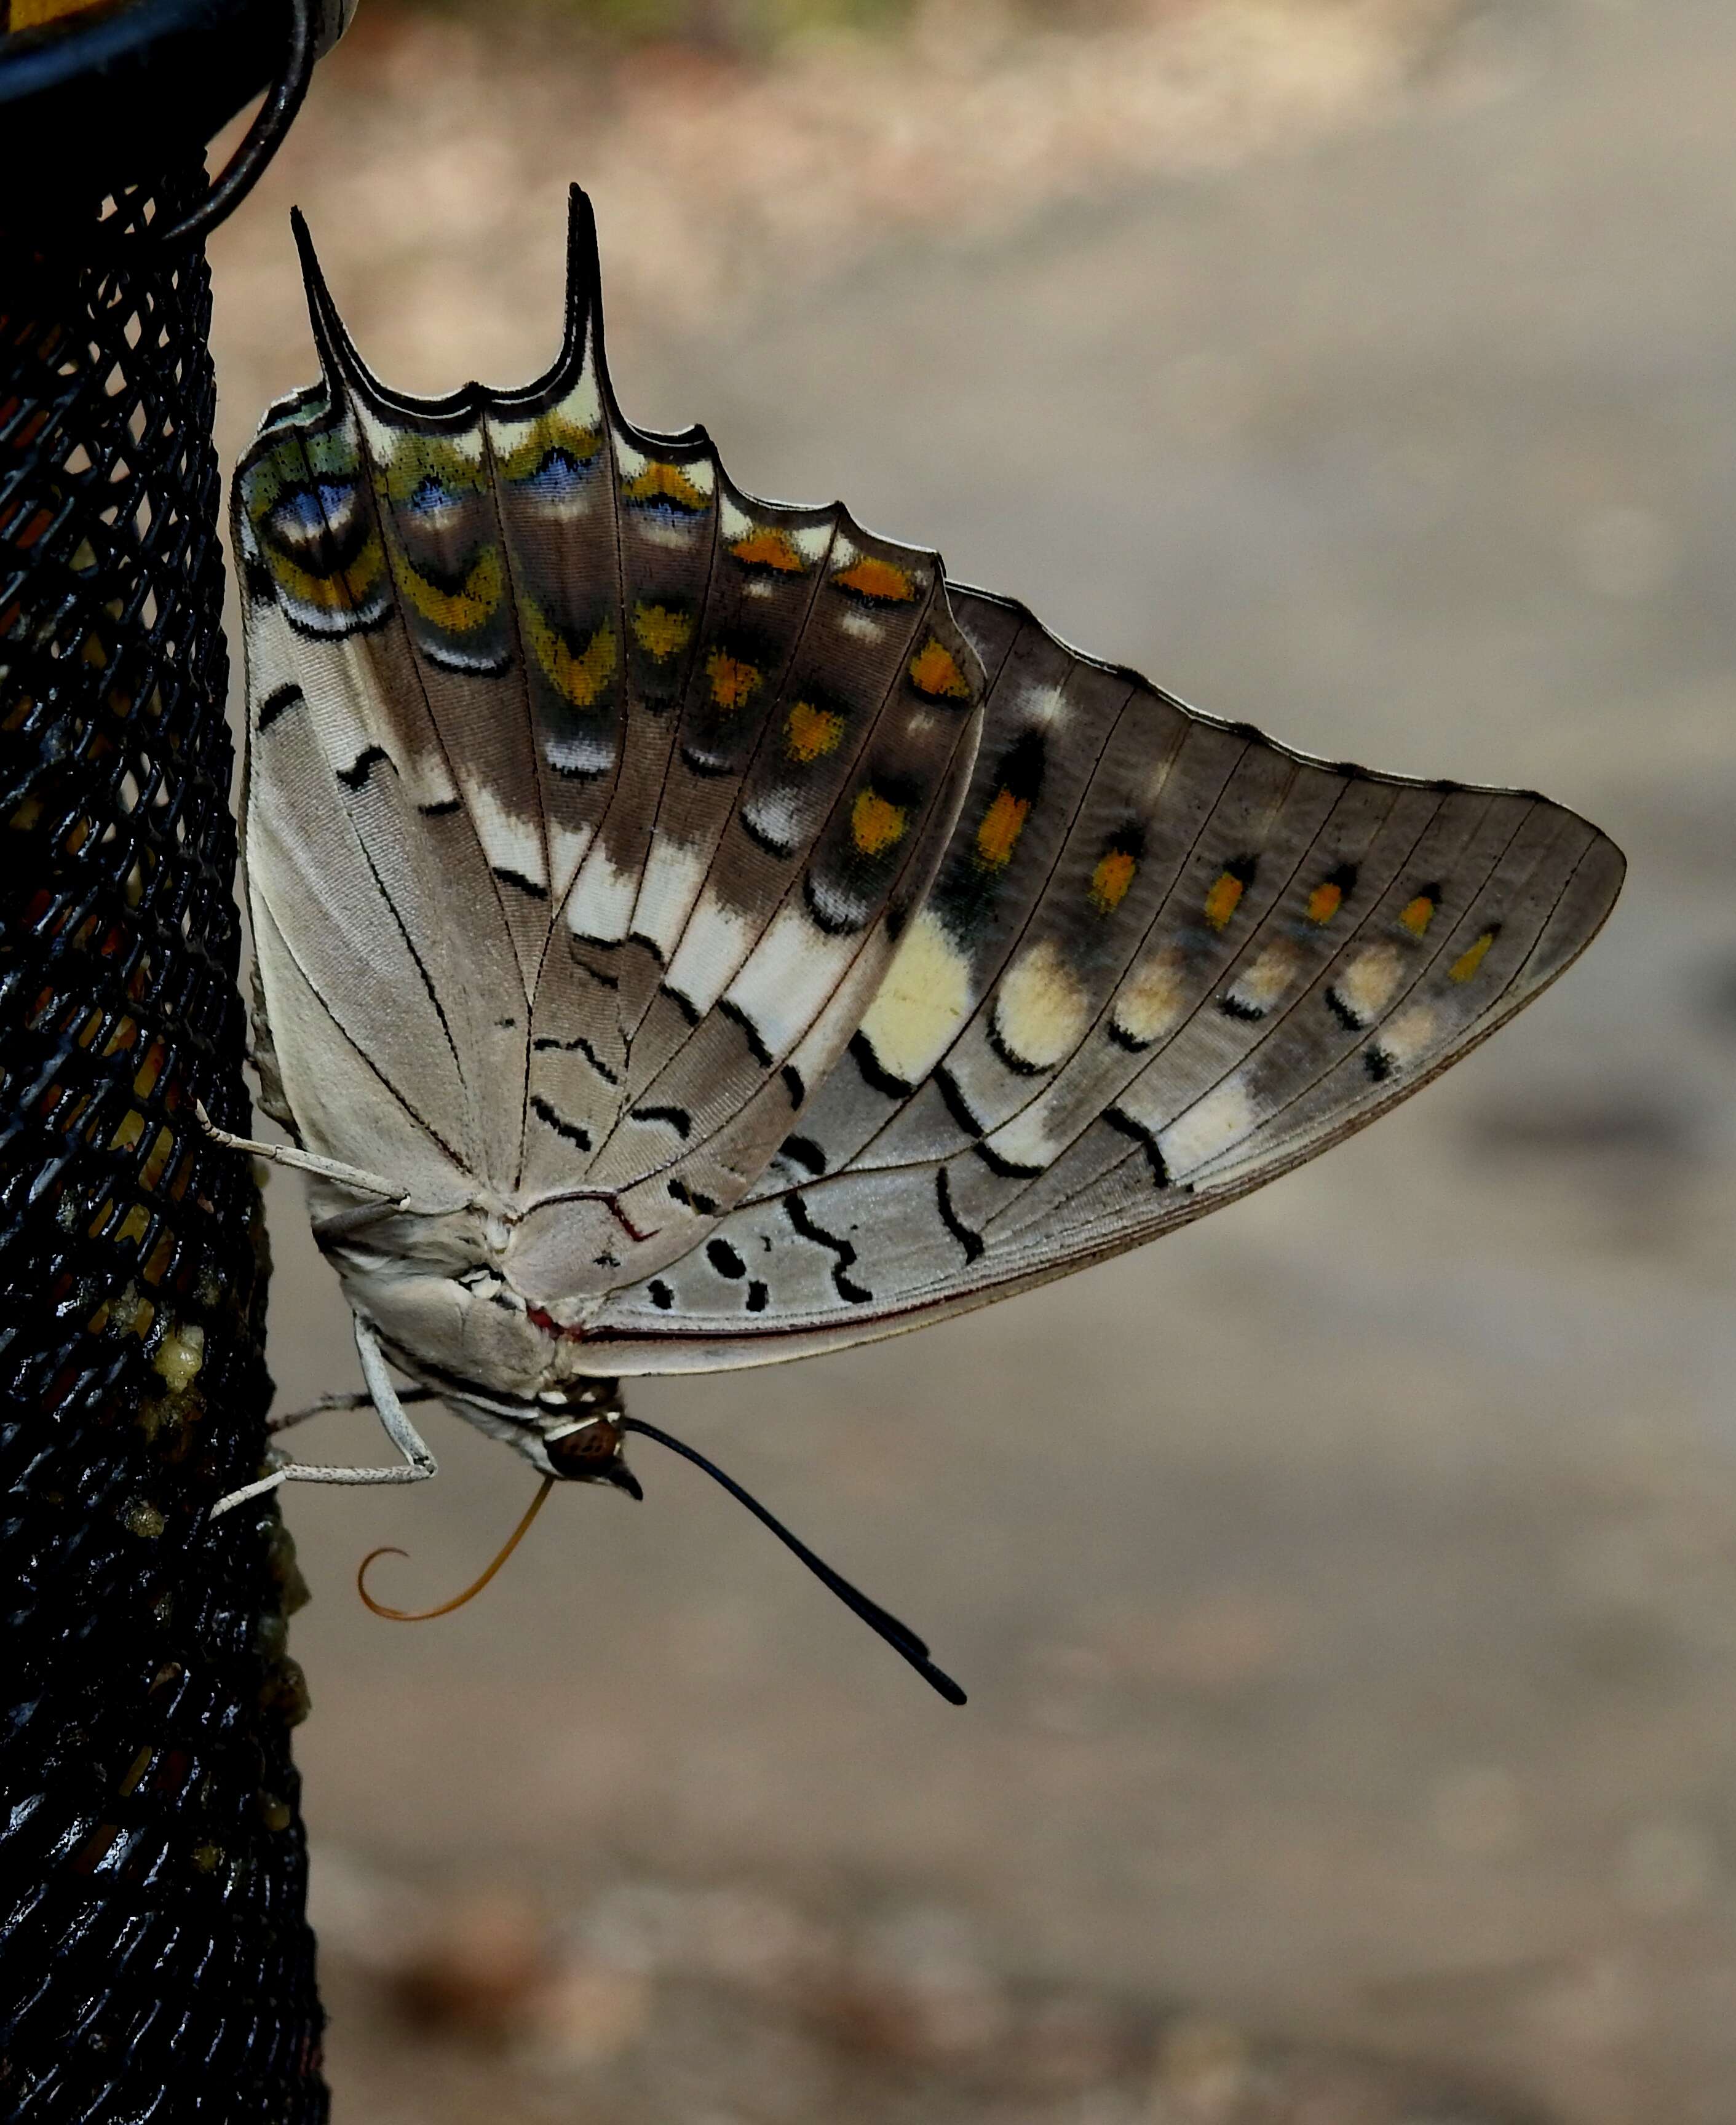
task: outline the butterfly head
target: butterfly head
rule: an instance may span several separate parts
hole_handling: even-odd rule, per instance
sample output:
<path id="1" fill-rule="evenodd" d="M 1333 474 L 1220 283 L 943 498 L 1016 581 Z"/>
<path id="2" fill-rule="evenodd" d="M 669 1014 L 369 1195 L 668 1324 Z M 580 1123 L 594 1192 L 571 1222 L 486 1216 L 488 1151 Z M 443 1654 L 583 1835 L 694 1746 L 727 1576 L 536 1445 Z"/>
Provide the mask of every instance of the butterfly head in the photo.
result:
<path id="1" fill-rule="evenodd" d="M 507 1397 L 478 1382 L 460 1382 L 450 1376 L 433 1384 L 447 1405 L 487 1435 L 513 1447 L 544 1477 L 560 1481 L 607 1484 L 639 1500 L 642 1488 L 625 1458 L 625 1437 L 629 1428 L 617 1379 L 597 1377 L 572 1378 L 528 1398 Z"/>
<path id="2" fill-rule="evenodd" d="M 554 1475 L 564 1480 L 610 1483 L 638 1501 L 644 1496 L 639 1482 L 625 1460 L 623 1431 L 611 1415 L 599 1412 L 578 1417 L 542 1433 L 540 1443 L 543 1455 Z"/>

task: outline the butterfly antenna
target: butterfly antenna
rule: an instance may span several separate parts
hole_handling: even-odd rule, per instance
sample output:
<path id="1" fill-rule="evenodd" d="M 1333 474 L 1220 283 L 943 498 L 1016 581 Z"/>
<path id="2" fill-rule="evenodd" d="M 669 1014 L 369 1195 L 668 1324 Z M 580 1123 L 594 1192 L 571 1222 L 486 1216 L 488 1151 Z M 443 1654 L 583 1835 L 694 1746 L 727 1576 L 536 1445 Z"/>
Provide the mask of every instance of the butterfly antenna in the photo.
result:
<path id="1" fill-rule="evenodd" d="M 480 1576 L 457 1595 L 436 1606 L 422 1611 L 405 1611 L 378 1602 L 368 1591 L 364 1581 L 370 1567 L 380 1555 L 407 1555 L 402 1549 L 389 1546 L 376 1548 L 365 1557 L 358 1569 L 356 1581 L 358 1593 L 365 1605 L 375 1614 L 386 1619 L 408 1622 L 429 1620 L 451 1614 L 478 1595 L 498 1573 L 524 1537 L 546 1500 L 555 1478 L 545 1476 L 531 1503 L 507 1542 Z"/>
<path id="2" fill-rule="evenodd" d="M 638 1418 L 625 1415 L 614 1420 L 620 1430 L 641 1434 L 685 1458 L 706 1472 L 776 1535 L 830 1590 L 899 1653 L 949 1703 L 961 1706 L 968 1701 L 965 1689 L 931 1661 L 928 1647 L 910 1629 L 830 1567 L 734 1480 L 696 1449 Z"/>

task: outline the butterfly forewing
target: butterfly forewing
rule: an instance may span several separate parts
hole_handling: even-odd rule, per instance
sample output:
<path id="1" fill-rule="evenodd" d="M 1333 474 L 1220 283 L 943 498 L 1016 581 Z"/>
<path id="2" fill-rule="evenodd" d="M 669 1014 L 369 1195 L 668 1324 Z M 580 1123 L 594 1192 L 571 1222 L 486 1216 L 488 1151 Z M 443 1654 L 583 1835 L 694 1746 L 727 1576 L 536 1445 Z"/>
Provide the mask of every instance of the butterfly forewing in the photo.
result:
<path id="1" fill-rule="evenodd" d="M 303 408 L 302 422 L 263 438 L 238 480 L 236 530 L 245 584 L 250 709 L 246 830 L 257 963 L 268 1007 L 263 1040 L 278 1045 L 286 1087 L 320 1080 L 324 1058 L 306 1031 L 291 1048 L 274 991 L 304 987 L 330 1021 L 333 1045 L 349 1049 L 448 1158 L 476 1173 L 499 1170 L 517 1128 L 479 1089 L 521 1077 L 522 1034 L 500 1035 L 488 1020 L 524 1011 L 485 1009 L 461 969 L 512 952 L 497 894 L 403 642 L 391 627 L 384 557 L 353 427 L 321 399 Z M 354 1147 L 306 1136 L 310 1147 L 340 1157 Z"/>

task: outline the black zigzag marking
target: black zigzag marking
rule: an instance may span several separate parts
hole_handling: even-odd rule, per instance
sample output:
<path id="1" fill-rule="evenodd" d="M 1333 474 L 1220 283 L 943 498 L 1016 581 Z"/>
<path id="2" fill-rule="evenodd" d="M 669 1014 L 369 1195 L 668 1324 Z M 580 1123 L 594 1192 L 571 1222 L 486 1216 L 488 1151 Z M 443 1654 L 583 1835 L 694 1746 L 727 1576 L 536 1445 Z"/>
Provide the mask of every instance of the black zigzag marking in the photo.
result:
<path id="1" fill-rule="evenodd" d="M 799 1194 L 793 1193 L 783 1198 L 783 1206 L 789 1222 L 800 1236 L 833 1251 L 837 1258 L 832 1274 L 834 1285 L 842 1298 L 852 1303 L 868 1303 L 873 1293 L 849 1279 L 845 1272 L 856 1262 L 857 1251 L 852 1243 L 826 1231 L 814 1218 Z"/>
<path id="2" fill-rule="evenodd" d="M 580 1035 L 565 1041 L 549 1036 L 540 1037 L 531 1043 L 535 1052 L 564 1052 L 581 1053 L 601 1077 L 611 1085 L 619 1085 L 619 1075 L 603 1062 L 587 1039 Z"/>
<path id="3" fill-rule="evenodd" d="M 367 781 L 374 767 L 383 762 L 389 763 L 389 756 L 383 747 L 374 745 L 366 747 L 348 768 L 337 770 L 337 779 L 346 788 L 352 791 L 359 790 Z"/>
<path id="4" fill-rule="evenodd" d="M 643 1123 L 660 1122 L 672 1128 L 684 1142 L 691 1133 L 692 1118 L 686 1109 L 674 1106 L 640 1106 L 630 1110 L 631 1119 Z"/>
<path id="5" fill-rule="evenodd" d="M 592 1147 L 592 1138 L 585 1128 L 561 1115 L 544 1096 L 533 1094 L 530 1105 L 533 1112 L 558 1134 L 582 1151 L 588 1151 Z"/>

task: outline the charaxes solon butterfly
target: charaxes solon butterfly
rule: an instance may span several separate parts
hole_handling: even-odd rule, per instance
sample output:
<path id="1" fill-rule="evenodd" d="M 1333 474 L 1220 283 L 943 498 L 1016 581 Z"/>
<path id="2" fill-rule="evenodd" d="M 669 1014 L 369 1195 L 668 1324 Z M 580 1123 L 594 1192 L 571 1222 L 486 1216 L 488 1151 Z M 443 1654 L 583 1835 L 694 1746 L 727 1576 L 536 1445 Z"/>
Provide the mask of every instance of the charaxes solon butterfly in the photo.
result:
<path id="1" fill-rule="evenodd" d="M 389 1471 L 280 1467 L 262 1479 L 405 1480 L 432 1472 L 386 1364 L 554 1475 L 621 1482 L 620 1378 L 801 1357 L 920 1326 L 1086 1265 L 1201 1217 L 1348 1136 L 1469 1052 L 1564 970 L 1608 914 L 1624 865 L 1602 833 L 1542 797 L 1328 765 L 1186 708 L 1136 674 L 1073 652 L 1016 604 L 946 582 L 937 555 L 869 534 L 843 510 L 762 502 L 730 483 L 703 430 L 653 435 L 623 418 L 607 376 L 593 218 L 573 192 L 565 342 L 550 373 L 526 389 L 417 401 L 380 385 L 351 345 L 298 224 L 323 380 L 271 410 L 234 486 L 248 677 L 244 846 L 264 1105 L 300 1147 L 317 1239 L 343 1280 L 370 1395 L 406 1460 Z"/>

